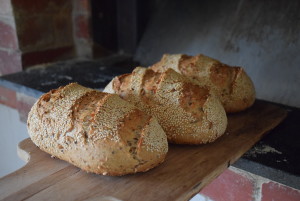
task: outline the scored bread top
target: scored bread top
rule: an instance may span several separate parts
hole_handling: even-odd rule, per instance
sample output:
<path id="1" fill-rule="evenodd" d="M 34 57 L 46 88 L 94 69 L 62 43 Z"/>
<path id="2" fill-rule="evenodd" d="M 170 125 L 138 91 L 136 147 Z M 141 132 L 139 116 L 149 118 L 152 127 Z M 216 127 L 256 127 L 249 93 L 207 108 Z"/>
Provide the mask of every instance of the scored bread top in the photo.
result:
<path id="1" fill-rule="evenodd" d="M 33 142 L 43 150 L 59 158 L 67 161 L 87 171 L 101 174 L 116 175 L 120 175 L 148 170 L 161 163 L 164 159 L 168 149 L 167 139 L 165 134 L 156 119 L 146 114 L 114 94 L 109 94 L 86 88 L 75 83 L 71 84 L 49 92 L 43 95 L 34 105 L 29 113 L 28 122 L 28 131 Z"/>
<path id="2" fill-rule="evenodd" d="M 112 93 L 116 93 L 126 100 L 132 103 L 142 110 L 156 117 L 165 131 L 170 142 L 181 144 L 200 144 L 214 141 L 224 133 L 227 125 L 227 118 L 224 109 L 219 101 L 210 91 L 207 87 L 201 87 L 173 70 L 169 69 L 161 73 L 153 71 L 149 69 L 138 67 L 132 73 L 119 76 L 113 79 L 111 83 L 106 87 L 104 91 Z"/>
<path id="3" fill-rule="evenodd" d="M 210 87 L 219 98 L 225 108 L 226 112 L 236 112 L 241 111 L 249 107 L 254 103 L 255 99 L 255 91 L 254 86 L 251 80 L 244 70 L 240 67 L 234 67 L 224 64 L 219 61 L 201 54 L 194 56 L 190 56 L 182 54 L 164 54 L 161 60 L 157 63 L 150 67 L 155 71 L 162 72 L 169 68 L 173 69 L 177 72 L 182 74 L 195 81 L 200 85 L 203 86 L 205 85 Z"/>

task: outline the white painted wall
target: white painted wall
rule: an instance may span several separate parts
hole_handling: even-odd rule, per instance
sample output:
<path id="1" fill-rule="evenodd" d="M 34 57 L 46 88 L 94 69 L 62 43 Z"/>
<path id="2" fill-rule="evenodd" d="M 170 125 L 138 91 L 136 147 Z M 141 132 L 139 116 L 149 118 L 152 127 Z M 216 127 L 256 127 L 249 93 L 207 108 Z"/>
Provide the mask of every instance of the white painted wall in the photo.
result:
<path id="1" fill-rule="evenodd" d="M 28 137 L 27 129 L 25 123 L 21 122 L 20 123 L 18 111 L 1 104 L 0 105 L 0 178 L 16 170 L 25 165 L 25 162 L 20 159 L 17 154 L 17 146 L 19 142 Z"/>

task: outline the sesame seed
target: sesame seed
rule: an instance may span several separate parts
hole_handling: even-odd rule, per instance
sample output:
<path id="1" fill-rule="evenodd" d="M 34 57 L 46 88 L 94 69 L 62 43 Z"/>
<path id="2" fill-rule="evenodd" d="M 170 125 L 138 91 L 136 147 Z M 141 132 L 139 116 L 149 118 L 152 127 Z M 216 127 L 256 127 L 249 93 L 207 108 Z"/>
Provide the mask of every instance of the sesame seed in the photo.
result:
<path id="1" fill-rule="evenodd" d="M 227 119 L 225 111 L 220 102 L 210 94 L 201 98 L 205 98 L 204 105 L 199 105 L 198 109 L 194 110 L 190 109 L 195 104 L 187 104 L 184 108 L 181 104 L 180 99 L 183 95 L 184 87 L 186 83 L 193 83 L 189 79 L 170 69 L 160 73 L 155 73 L 150 69 L 140 68 L 136 68 L 131 75 L 130 83 L 124 83 L 124 85 L 129 87 L 124 92 L 124 87 L 122 93 L 127 93 L 123 98 L 136 106 L 150 115 L 156 117 L 159 123 L 166 133 L 169 140 L 176 143 L 197 143 L 199 142 L 204 143 L 212 141 L 212 136 L 221 136 L 225 131 L 227 124 Z M 151 90 L 154 86 L 156 89 L 154 94 L 151 93 Z M 119 93 L 119 89 L 115 87 L 114 89 L 116 93 Z M 193 99 L 192 94 L 184 94 L 192 97 L 185 97 Z M 201 90 L 201 86 L 195 85 L 198 90 Z M 132 88 L 136 89 L 133 91 L 128 89 Z M 153 77 L 149 78 L 150 73 Z"/>

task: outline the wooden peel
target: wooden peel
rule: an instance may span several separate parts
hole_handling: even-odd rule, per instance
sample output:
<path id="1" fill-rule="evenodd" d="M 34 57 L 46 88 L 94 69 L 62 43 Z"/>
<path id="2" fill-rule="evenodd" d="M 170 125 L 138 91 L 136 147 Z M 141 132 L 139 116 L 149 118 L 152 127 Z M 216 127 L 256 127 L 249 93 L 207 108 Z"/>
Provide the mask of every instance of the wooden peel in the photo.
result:
<path id="1" fill-rule="evenodd" d="M 229 166 L 239 158 L 257 142 L 262 138 L 262 136 L 275 127 L 286 117 L 287 112 L 280 107 L 270 103 L 262 101 L 256 101 L 254 105 L 249 109 L 243 112 L 229 115 L 228 120 L 229 124 L 227 129 L 226 134 L 213 143 L 199 146 L 177 145 L 170 145 L 169 152 L 165 161 L 163 164 L 145 173 L 141 173 L 119 177 L 102 176 L 84 172 L 66 162 L 54 158 L 38 149 L 29 138 L 23 141 L 19 145 L 19 154 L 22 159 L 29 162 L 24 167 L 0 179 L 0 199 L 9 200 L 122 200 L 187 200 L 197 193 L 206 185 L 219 175 Z"/>

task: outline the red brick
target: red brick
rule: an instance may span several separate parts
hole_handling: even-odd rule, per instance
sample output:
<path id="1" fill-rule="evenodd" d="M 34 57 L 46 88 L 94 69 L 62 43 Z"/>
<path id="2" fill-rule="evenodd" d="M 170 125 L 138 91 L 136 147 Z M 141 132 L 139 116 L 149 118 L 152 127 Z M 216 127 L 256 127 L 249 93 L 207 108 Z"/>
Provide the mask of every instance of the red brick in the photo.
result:
<path id="1" fill-rule="evenodd" d="M 19 114 L 20 120 L 23 122 L 27 122 L 27 120 L 28 114 L 31 108 L 36 101 L 37 99 L 33 97 L 29 96 L 26 95 L 21 93 L 17 93 L 16 98 L 17 96 L 17 107 Z"/>
<path id="2" fill-rule="evenodd" d="M 75 52 L 74 47 L 70 46 L 66 47 L 64 47 L 42 51 L 25 53 L 22 56 L 22 62 L 24 67 L 27 67 L 38 64 L 52 62 L 69 59 L 75 57 Z"/>
<path id="3" fill-rule="evenodd" d="M 0 104 L 2 104 L 12 108 L 17 108 L 16 93 L 15 91 L 5 88 L 1 86 L 0 87 Z"/>
<path id="4" fill-rule="evenodd" d="M 69 45 L 73 45 L 73 41 L 72 34 L 73 36 L 71 16 L 67 14 L 63 13 L 62 14 L 58 14 L 54 16 L 48 15 L 41 15 L 37 17 L 32 16 L 28 16 L 17 20 L 18 32 L 19 39 L 20 49 L 25 52 L 31 52 L 35 51 L 42 50 L 52 49 Z"/>
<path id="5" fill-rule="evenodd" d="M 14 10 L 16 14 L 16 23 L 19 41 L 20 49 L 24 52 L 31 52 L 41 50 L 52 49 L 69 45 L 73 44 L 72 15 L 72 6 L 71 1 L 66 0 L 54 1 L 43 0 L 39 1 L 33 0 L 24 1 L 14 0 L 13 3 Z"/>
<path id="6" fill-rule="evenodd" d="M 77 0 L 73 1 L 74 5 L 73 4 L 74 10 L 77 13 L 84 13 L 89 14 L 90 12 L 90 1 L 88 0 Z"/>
<path id="7" fill-rule="evenodd" d="M 0 47 L 2 48 L 17 49 L 17 38 L 15 29 L 10 25 L 6 23 L 0 19 Z"/>
<path id="8" fill-rule="evenodd" d="M 268 183 L 264 183 L 262 186 L 262 201 L 299 201 L 300 199 L 300 191 L 274 182 L 270 182 Z"/>
<path id="9" fill-rule="evenodd" d="M 10 74 L 13 73 L 17 72 L 22 71 L 21 57 L 19 52 L 13 51 L 12 52 L 8 51 L 0 50 L 0 75 Z"/>
<path id="10" fill-rule="evenodd" d="M 16 25 L 18 28 L 19 45 L 21 50 L 24 51 L 29 51 L 41 49 L 45 49 L 49 47 L 51 47 L 54 42 L 53 26 L 51 22 L 52 22 L 52 17 L 48 16 L 38 16 L 28 15 L 28 16 L 16 19 Z"/>
<path id="11" fill-rule="evenodd" d="M 27 1 L 21 0 L 11 0 L 14 11 L 18 13 L 19 14 L 39 14 L 44 13 L 42 14 L 49 13 L 55 13 L 63 8 L 67 6 L 71 7 L 71 1 L 69 0 L 50 0 L 52 1 L 46 0 L 25 0 Z"/>
<path id="12" fill-rule="evenodd" d="M 11 0 L 0 0 L 0 15 L 7 15 L 11 16 L 13 15 L 11 5 Z"/>
<path id="13" fill-rule="evenodd" d="M 72 23 L 71 10 L 69 13 L 65 13 L 65 12 L 53 16 L 53 25 L 54 23 L 53 29 L 55 41 L 54 40 L 54 45 L 57 47 L 69 46 L 73 45 L 73 27 Z"/>
<path id="14" fill-rule="evenodd" d="M 200 192 L 200 194 L 202 194 L 210 198 L 211 199 L 219 201 L 249 201 L 253 200 L 253 194 L 254 186 L 251 180 L 243 176 L 233 172 L 229 170 L 226 170 L 217 178 L 213 181 Z"/>
<path id="15" fill-rule="evenodd" d="M 78 15 L 75 19 L 75 24 L 76 36 L 80 38 L 82 38 L 89 39 L 90 37 L 90 33 L 89 18 L 87 16 L 83 15 Z"/>

